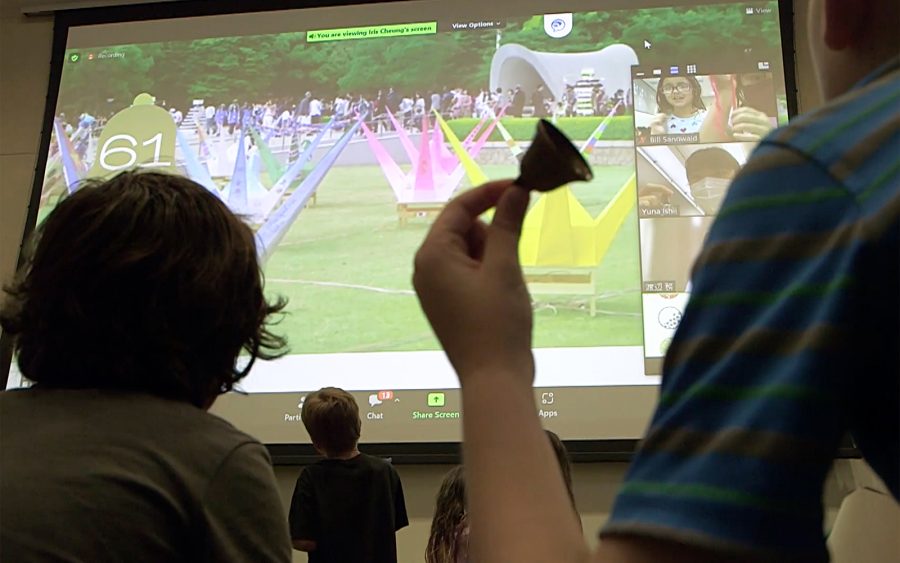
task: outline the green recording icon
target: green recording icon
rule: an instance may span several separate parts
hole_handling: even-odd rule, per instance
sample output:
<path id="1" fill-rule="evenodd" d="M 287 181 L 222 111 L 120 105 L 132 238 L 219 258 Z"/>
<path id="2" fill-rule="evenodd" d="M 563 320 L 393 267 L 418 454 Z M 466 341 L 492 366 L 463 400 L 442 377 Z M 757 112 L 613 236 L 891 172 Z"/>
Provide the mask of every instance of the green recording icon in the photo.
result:
<path id="1" fill-rule="evenodd" d="M 69 55 L 69 61 L 73 63 L 78 62 L 82 56 L 78 53 L 73 53 Z"/>
<path id="2" fill-rule="evenodd" d="M 445 393 L 441 392 L 433 392 L 427 394 L 427 405 L 430 407 L 441 407 L 445 406 Z"/>

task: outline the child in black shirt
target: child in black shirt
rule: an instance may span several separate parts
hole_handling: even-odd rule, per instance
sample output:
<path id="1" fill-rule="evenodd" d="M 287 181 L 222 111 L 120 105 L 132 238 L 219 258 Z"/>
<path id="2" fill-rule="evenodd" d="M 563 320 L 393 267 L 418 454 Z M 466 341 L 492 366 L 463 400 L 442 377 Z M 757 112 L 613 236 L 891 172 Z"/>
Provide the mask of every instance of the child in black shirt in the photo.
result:
<path id="1" fill-rule="evenodd" d="M 387 461 L 358 452 L 361 422 L 357 404 L 349 392 L 336 388 L 324 388 L 307 396 L 300 415 L 316 449 L 325 459 L 304 468 L 296 483 L 289 515 L 291 535 L 294 548 L 309 553 L 309 563 L 397 563 L 395 532 L 408 524 L 401 482 L 395 469 Z"/>

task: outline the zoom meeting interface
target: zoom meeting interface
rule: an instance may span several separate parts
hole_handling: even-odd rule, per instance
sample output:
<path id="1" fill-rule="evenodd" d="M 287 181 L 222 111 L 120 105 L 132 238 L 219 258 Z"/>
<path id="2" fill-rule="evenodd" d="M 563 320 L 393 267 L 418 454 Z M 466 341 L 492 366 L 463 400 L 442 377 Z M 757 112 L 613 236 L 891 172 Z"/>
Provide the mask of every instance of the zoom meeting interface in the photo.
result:
<path id="1" fill-rule="evenodd" d="M 566 3 L 532 0 L 487 6 L 474 3 L 407 2 L 70 27 L 38 213 L 38 222 L 83 181 L 136 167 L 186 174 L 218 197 L 254 229 L 268 295 L 288 298 L 287 310 L 273 330 L 288 337 L 290 352 L 279 360 L 257 363 L 235 392 L 221 396 L 212 410 L 267 443 L 308 443 L 299 415 L 306 395 L 323 386 L 338 386 L 354 392 L 360 406 L 364 443 L 458 441 L 461 406 L 457 379 L 418 305 L 411 284 L 413 256 L 433 220 L 451 197 L 487 180 L 514 177 L 540 118 L 551 120 L 578 146 L 594 170 L 594 180 L 534 196 L 523 227 L 520 257 L 534 306 L 535 405 L 548 427 L 567 439 L 629 439 L 641 436 L 652 413 L 665 354 L 691 293 L 689 271 L 730 184 L 762 137 L 788 119 L 778 2 L 619 1 Z M 13 364 L 13 385 L 21 379 Z"/>

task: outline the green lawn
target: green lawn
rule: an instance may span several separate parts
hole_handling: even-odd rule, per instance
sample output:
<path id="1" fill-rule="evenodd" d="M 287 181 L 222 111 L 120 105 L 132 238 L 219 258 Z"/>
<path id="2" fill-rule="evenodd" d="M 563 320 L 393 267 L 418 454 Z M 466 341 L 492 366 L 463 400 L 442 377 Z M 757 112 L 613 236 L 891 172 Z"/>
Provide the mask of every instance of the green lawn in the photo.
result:
<path id="1" fill-rule="evenodd" d="M 430 224 L 422 220 L 399 227 L 394 196 L 378 166 L 332 168 L 319 187 L 316 206 L 304 210 L 265 266 L 268 293 L 289 298 L 285 316 L 275 331 L 287 336 L 292 353 L 323 353 L 369 351 L 439 350 L 438 346 L 412 292 L 412 258 Z M 601 294 L 613 294 L 598 300 L 599 315 L 590 318 L 586 296 L 544 295 L 535 296 L 535 347 L 626 345 L 642 344 L 637 216 L 633 213 L 625 222 L 603 262 L 598 267 Z M 594 167 L 595 179 L 591 183 L 572 185 L 573 192 L 594 218 L 633 172 L 632 166 Z M 484 165 L 483 169 L 490 178 L 516 177 L 517 167 Z M 54 197 L 39 209 L 40 220 L 56 205 Z"/>
<path id="2" fill-rule="evenodd" d="M 289 298 L 286 316 L 276 330 L 288 337 L 292 353 L 331 353 L 335 352 L 432 350 L 439 349 L 411 291 L 412 256 L 428 229 L 428 223 L 414 221 L 403 227 L 398 226 L 395 199 L 378 166 L 334 168 L 319 186 L 317 206 L 304 210 L 265 266 L 268 292 Z M 592 319 L 587 312 L 587 299 L 579 296 L 539 296 L 536 306 L 535 343 L 536 347 L 563 346 L 641 345 L 637 220 L 635 214 L 627 219 L 599 269 L 601 293 L 623 293 L 597 302 L 603 312 Z M 573 187 L 576 195 L 592 216 L 596 216 L 634 170 L 631 166 L 595 168 L 596 178 L 592 183 Z M 490 178 L 514 176 L 517 169 L 505 166 L 483 166 Z"/>

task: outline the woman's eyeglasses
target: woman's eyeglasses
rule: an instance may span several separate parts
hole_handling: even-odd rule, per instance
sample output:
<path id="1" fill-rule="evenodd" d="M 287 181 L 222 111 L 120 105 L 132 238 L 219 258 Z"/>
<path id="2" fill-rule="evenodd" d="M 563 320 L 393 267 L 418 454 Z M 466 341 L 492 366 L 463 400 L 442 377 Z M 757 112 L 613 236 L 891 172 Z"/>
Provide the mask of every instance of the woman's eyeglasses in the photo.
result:
<path id="1" fill-rule="evenodd" d="M 691 84 L 684 82 L 671 85 L 673 84 L 668 84 L 663 86 L 662 91 L 664 94 L 669 95 L 675 93 L 688 93 L 691 89 Z"/>

